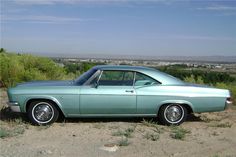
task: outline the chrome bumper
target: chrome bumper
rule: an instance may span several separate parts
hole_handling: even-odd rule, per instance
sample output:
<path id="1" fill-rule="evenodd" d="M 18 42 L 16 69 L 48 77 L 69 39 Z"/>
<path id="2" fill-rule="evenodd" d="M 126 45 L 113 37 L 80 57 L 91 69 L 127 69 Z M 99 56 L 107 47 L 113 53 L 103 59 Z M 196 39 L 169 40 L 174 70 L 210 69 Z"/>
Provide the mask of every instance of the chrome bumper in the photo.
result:
<path id="1" fill-rule="evenodd" d="M 9 102 L 7 103 L 13 112 L 21 112 L 20 107 L 18 102 Z"/>
<path id="2" fill-rule="evenodd" d="M 233 104 L 233 102 L 231 101 L 226 100 L 225 105 L 225 109 L 228 109 L 231 104 Z"/>

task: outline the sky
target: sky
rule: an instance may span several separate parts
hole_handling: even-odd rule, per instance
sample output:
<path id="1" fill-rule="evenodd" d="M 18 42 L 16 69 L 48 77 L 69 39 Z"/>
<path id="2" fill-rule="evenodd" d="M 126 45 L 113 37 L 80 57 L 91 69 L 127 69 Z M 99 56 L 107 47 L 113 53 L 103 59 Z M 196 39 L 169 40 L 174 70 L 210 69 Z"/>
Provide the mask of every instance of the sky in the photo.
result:
<path id="1" fill-rule="evenodd" d="M 62 55 L 79 57 L 83 55 L 118 56 L 124 55 L 131 56 L 236 56 L 236 0 L 209 0 L 127 0 L 1 0 L 1 39 L 0 46 L 9 51 L 33 53 L 41 53 L 52 56 L 58 56 Z"/>

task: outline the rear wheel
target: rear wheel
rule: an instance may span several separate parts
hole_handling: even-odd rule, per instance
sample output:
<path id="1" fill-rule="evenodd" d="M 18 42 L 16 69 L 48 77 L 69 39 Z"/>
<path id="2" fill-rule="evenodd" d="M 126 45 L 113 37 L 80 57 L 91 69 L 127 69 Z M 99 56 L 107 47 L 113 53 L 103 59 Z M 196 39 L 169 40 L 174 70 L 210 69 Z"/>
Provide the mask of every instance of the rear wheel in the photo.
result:
<path id="1" fill-rule="evenodd" d="M 44 125 L 51 124 L 57 120 L 59 115 L 59 111 L 57 109 L 54 104 L 48 101 L 35 101 L 30 104 L 30 105 L 27 112 L 29 118 L 32 123 L 38 125 Z"/>
<path id="2" fill-rule="evenodd" d="M 163 106 L 162 106 L 159 111 L 158 116 L 160 123 L 164 125 L 179 125 L 185 121 L 187 117 L 187 110 L 183 105 L 179 104 L 167 104 Z"/>

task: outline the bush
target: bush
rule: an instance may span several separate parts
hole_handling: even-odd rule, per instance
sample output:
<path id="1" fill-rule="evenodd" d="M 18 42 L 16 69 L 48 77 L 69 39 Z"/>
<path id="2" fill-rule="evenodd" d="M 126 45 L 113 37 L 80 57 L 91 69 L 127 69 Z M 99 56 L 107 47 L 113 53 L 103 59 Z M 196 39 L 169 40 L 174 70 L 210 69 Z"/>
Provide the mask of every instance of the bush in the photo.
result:
<path id="1" fill-rule="evenodd" d="M 171 126 L 171 132 L 170 136 L 174 139 L 180 140 L 184 140 L 184 139 L 186 135 L 187 134 L 192 133 L 190 131 L 178 126 Z"/>
<path id="2" fill-rule="evenodd" d="M 194 75 L 192 75 L 189 77 L 184 78 L 184 81 L 191 83 L 200 84 L 204 84 L 204 82 L 201 76 L 194 77 Z"/>
<path id="3" fill-rule="evenodd" d="M 48 58 L 44 57 L 39 57 L 27 54 L 21 54 L 23 55 L 18 54 L 10 53 L 3 52 L 5 53 L 0 53 L 0 79 L 6 87 L 9 87 L 14 86 L 18 83 L 27 81 L 36 80 L 58 80 L 63 79 L 67 77 L 64 68 L 58 66 L 55 62 Z"/>
<path id="4" fill-rule="evenodd" d="M 175 67 L 171 66 L 171 67 L 166 66 L 164 67 L 160 67 L 159 70 L 160 70 L 176 77 L 183 80 L 186 78 L 191 77 L 193 78 L 193 76 L 195 80 L 198 80 L 198 77 L 201 78 L 203 83 L 208 84 L 215 84 L 218 82 L 230 83 L 236 81 L 236 79 L 230 75 L 226 72 L 217 72 L 213 71 L 199 70 L 190 70 L 178 67 L 179 66 Z"/>

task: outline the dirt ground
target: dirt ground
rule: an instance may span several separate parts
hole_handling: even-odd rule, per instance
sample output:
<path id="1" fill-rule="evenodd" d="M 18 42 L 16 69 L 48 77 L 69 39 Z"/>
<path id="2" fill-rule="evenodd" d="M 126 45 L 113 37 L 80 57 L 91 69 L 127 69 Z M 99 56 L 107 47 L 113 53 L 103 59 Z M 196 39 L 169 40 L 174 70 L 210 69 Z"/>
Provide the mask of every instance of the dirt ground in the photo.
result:
<path id="1" fill-rule="evenodd" d="M 7 97 L 5 92 L 1 90 L 1 103 L 0 107 L 1 111 L 0 129 L 0 157 L 38 157 L 45 156 L 56 157 L 60 156 L 65 157 L 147 157 L 151 156 L 166 157 L 187 157 L 191 156 L 196 157 L 236 157 L 236 111 L 234 106 L 230 109 L 223 112 L 198 114 L 190 115 L 185 123 L 177 127 L 170 127 L 158 125 L 155 120 L 139 118 L 105 119 L 66 119 L 49 126 L 32 126 L 24 115 L 16 115 L 10 112 L 6 105 Z"/>

